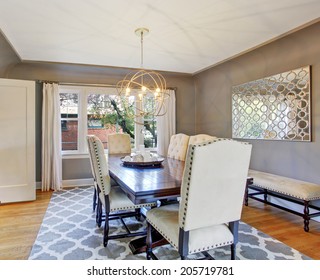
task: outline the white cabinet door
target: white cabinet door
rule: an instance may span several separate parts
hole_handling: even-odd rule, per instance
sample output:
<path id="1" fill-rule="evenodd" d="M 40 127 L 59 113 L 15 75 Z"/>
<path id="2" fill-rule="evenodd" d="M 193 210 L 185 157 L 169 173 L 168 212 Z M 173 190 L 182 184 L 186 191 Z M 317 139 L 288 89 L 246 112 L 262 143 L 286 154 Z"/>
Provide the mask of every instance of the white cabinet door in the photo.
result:
<path id="1" fill-rule="evenodd" d="M 35 200 L 36 196 L 35 179 L 35 82 L 18 80 L 4 79 L 0 79 L 0 204 L 3 203 Z"/>

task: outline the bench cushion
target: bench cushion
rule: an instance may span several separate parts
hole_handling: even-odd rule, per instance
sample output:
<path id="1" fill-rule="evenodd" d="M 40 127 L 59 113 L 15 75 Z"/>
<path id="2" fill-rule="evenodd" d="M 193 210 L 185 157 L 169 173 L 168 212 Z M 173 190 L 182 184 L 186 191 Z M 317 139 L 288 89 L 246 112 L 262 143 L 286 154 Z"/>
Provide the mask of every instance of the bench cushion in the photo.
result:
<path id="1" fill-rule="evenodd" d="M 304 200 L 308 201 L 320 199 L 320 185 L 312 183 L 294 179 L 272 174 L 254 170 L 250 169 L 248 175 L 248 176 L 253 178 L 253 185 L 272 191 L 280 193 L 287 195 Z"/>

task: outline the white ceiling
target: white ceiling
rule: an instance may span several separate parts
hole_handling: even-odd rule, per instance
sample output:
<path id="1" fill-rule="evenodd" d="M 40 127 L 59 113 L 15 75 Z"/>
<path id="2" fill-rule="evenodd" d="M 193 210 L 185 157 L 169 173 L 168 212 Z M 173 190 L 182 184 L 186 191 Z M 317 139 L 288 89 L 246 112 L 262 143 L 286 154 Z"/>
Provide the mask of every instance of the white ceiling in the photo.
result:
<path id="1" fill-rule="evenodd" d="M 136 28 L 145 27 L 150 28 L 150 34 L 144 38 L 144 68 L 193 74 L 267 42 L 310 22 L 320 18 L 320 0 L 156 0 L 19 0 L 0 0 L 0 28 L 22 61 L 35 61 L 58 62 L 136 68 L 140 68 L 140 38 L 133 33 Z"/>

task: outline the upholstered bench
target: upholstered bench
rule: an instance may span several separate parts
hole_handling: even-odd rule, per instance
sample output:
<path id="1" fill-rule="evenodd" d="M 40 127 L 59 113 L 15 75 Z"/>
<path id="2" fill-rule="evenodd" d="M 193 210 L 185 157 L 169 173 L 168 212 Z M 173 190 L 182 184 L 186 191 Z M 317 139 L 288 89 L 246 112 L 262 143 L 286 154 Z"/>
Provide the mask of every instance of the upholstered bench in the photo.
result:
<path id="1" fill-rule="evenodd" d="M 281 176 L 263 172 L 250 169 L 248 175 L 248 176 L 253 178 L 253 184 L 247 186 L 245 197 L 245 205 L 247 206 L 249 197 L 289 212 L 301 216 L 304 220 L 304 229 L 307 233 L 309 230 L 309 220 L 313 217 L 320 216 L 320 208 L 309 203 L 313 201 L 320 200 L 320 185 L 312 183 L 289 178 Z M 303 213 L 288 208 L 271 202 L 267 199 L 269 195 L 304 206 Z M 310 214 L 310 210 L 315 210 L 316 212 Z M 257 196 L 264 194 L 263 199 Z"/>

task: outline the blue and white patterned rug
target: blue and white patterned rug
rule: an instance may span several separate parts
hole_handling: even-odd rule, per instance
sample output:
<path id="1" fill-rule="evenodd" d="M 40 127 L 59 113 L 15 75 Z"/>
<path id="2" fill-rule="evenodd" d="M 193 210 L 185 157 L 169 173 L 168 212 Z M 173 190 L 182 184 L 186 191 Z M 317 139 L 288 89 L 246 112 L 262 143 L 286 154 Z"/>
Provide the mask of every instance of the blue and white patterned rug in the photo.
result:
<path id="1" fill-rule="evenodd" d="M 145 253 L 133 255 L 127 243 L 134 238 L 129 238 L 114 240 L 110 240 L 106 249 L 102 243 L 102 235 L 103 229 L 96 226 L 95 217 L 92 208 L 93 187 L 81 187 L 77 188 L 67 189 L 53 194 L 36 240 L 31 251 L 29 258 L 31 260 L 106 260 L 110 259 L 115 260 L 131 260 L 136 259 L 141 260 L 145 259 Z M 244 260 L 302 260 L 310 258 L 250 226 L 241 221 L 239 231 L 239 242 L 237 245 L 237 259 Z M 179 259 L 178 253 L 169 245 L 165 245 L 154 250 L 155 254 L 161 259 Z M 230 259 L 230 245 L 209 251 L 214 258 L 219 260 Z M 145 222 L 139 222 L 134 218 L 127 218 L 126 223 L 138 230 L 145 226 Z M 120 222 L 116 220 L 111 222 L 110 233 L 117 233 L 123 230 Z"/>

